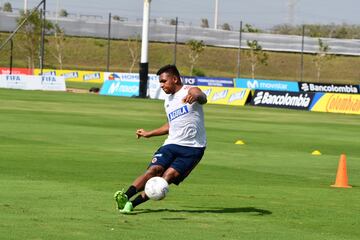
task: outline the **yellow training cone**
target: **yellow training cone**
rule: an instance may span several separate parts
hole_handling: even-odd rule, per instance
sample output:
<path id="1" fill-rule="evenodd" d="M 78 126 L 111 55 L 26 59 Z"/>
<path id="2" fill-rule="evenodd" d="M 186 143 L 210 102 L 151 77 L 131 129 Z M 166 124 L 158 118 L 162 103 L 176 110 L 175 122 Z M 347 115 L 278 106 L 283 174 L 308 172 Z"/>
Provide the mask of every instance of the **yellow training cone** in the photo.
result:
<path id="1" fill-rule="evenodd" d="M 240 145 L 244 145 L 245 143 L 245 142 L 241 140 L 237 140 L 235 143 L 235 144 Z"/>
<path id="2" fill-rule="evenodd" d="M 321 155 L 322 155 L 320 151 L 318 150 L 313 151 L 311 154 L 314 155 L 318 155 L 316 156 Z"/>

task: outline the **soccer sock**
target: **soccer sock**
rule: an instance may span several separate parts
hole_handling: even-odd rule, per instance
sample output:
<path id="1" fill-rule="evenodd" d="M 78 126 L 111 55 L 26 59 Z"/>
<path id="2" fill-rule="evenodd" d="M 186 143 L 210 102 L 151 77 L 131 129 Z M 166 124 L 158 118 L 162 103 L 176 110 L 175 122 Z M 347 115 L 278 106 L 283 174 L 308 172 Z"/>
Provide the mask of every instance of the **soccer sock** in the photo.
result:
<path id="1" fill-rule="evenodd" d="M 128 190 L 125 192 L 127 193 L 125 193 L 128 198 L 129 199 L 134 196 L 137 192 L 137 191 L 136 187 L 132 185 L 133 186 L 130 186 Z"/>
<path id="2" fill-rule="evenodd" d="M 139 195 L 132 201 L 131 202 L 134 208 L 138 205 L 147 201 L 148 200 L 150 199 L 145 195 L 144 198 L 141 193 L 140 195 Z"/>

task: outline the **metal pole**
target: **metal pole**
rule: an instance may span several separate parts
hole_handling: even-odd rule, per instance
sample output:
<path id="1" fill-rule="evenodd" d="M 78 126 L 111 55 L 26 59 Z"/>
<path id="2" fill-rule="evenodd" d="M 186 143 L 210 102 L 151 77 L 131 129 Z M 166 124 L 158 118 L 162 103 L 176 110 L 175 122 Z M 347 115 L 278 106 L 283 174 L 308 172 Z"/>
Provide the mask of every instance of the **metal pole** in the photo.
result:
<path id="1" fill-rule="evenodd" d="M 40 66 L 40 70 L 41 68 L 40 75 L 44 74 L 43 73 L 44 63 L 44 52 L 45 34 L 46 14 L 46 0 L 44 0 L 42 1 L 43 5 L 43 8 L 41 12 L 42 18 L 42 24 L 41 41 L 41 54 L 40 59 L 41 57 Z"/>
<path id="2" fill-rule="evenodd" d="M 139 95 L 141 98 L 145 98 L 147 94 L 148 69 L 148 38 L 149 26 L 150 6 L 151 0 L 144 0 L 143 18 L 142 35 L 141 57 L 140 67 L 139 72 L 140 78 L 139 91 Z"/>
<path id="3" fill-rule="evenodd" d="M 28 1 L 26 0 L 24 0 L 24 12 L 26 15 L 27 11 Z"/>
<path id="4" fill-rule="evenodd" d="M 237 78 L 240 78 L 240 68 L 241 64 L 240 66 L 241 60 L 240 62 L 241 49 L 242 33 L 243 29 L 242 31 L 242 21 L 240 21 L 239 39 L 238 57 L 237 62 L 237 67 L 238 71 L 237 74 Z"/>
<path id="5" fill-rule="evenodd" d="M 12 73 L 13 59 L 13 41 L 11 38 L 10 43 L 10 76 Z"/>
<path id="6" fill-rule="evenodd" d="M 108 41 L 107 56 L 107 66 L 106 71 L 109 72 L 110 58 L 110 46 L 111 30 L 111 13 L 109 13 L 108 31 Z"/>
<path id="7" fill-rule="evenodd" d="M 176 65 L 176 61 L 177 47 L 177 39 L 178 23 L 178 17 L 176 17 L 175 28 L 175 37 L 174 52 L 174 57 L 173 64 Z"/>
<path id="8" fill-rule="evenodd" d="M 217 29 L 218 21 L 218 0 L 215 0 L 215 9 L 214 24 L 214 29 Z"/>
<path id="9" fill-rule="evenodd" d="M 301 71 L 300 69 L 301 73 L 300 79 L 301 83 L 303 80 L 304 64 L 303 54 L 304 52 L 304 41 L 305 29 L 305 25 L 303 25 L 302 28 L 302 38 L 301 53 Z"/>

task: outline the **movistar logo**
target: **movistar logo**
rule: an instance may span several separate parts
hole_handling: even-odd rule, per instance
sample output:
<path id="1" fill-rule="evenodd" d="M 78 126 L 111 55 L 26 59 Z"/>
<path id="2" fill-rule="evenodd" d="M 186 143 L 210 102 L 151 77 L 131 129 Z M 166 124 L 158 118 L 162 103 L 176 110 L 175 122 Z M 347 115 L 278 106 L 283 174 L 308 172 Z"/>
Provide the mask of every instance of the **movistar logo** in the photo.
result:
<path id="1" fill-rule="evenodd" d="M 257 80 L 253 80 L 255 81 L 247 81 L 247 87 L 251 89 L 258 89 L 259 88 L 259 84 Z"/>
<path id="2" fill-rule="evenodd" d="M 175 110 L 172 112 L 168 114 L 169 121 L 171 121 L 175 119 L 188 113 L 189 112 L 187 107 L 185 104 L 184 106 L 180 108 Z"/>

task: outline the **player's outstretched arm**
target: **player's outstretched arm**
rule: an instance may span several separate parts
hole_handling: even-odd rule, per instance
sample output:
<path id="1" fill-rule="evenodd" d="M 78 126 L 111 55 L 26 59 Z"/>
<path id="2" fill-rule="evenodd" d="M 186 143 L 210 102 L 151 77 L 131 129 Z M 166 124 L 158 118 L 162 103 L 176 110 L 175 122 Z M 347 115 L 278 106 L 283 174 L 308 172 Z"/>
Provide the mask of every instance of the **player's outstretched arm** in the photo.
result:
<path id="1" fill-rule="evenodd" d="M 136 134 L 137 138 L 143 137 L 148 138 L 155 136 L 159 136 L 163 135 L 168 134 L 169 130 L 169 124 L 167 123 L 165 124 L 159 128 L 149 131 L 147 131 L 143 129 L 137 129 Z"/>
<path id="2" fill-rule="evenodd" d="M 183 100 L 186 103 L 193 104 L 191 103 L 198 102 L 200 104 L 206 104 L 207 102 L 207 98 L 206 94 L 202 92 L 200 88 L 196 87 L 193 87 L 188 90 L 188 93 Z"/>

